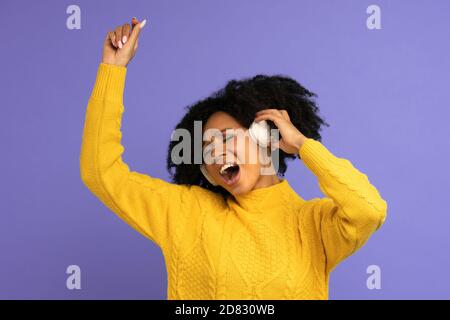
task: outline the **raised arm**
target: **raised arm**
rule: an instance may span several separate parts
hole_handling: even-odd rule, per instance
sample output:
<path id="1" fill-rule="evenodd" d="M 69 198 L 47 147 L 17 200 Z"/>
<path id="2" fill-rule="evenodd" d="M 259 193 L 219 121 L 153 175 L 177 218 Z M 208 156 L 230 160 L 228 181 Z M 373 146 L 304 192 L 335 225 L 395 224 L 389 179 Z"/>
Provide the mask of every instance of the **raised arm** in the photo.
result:
<path id="1" fill-rule="evenodd" d="M 300 148 L 299 154 L 304 163 L 318 178 L 319 187 L 326 197 L 312 200 L 311 217 L 315 220 L 314 224 L 322 242 L 326 258 L 326 271 L 330 272 L 341 261 L 356 251 L 368 240 L 372 233 L 379 229 L 386 219 L 387 209 L 387 203 L 381 197 L 378 191 L 369 181 L 367 176 L 355 168 L 348 159 L 335 157 L 321 142 L 311 139 L 307 139 Z"/>
<path id="2" fill-rule="evenodd" d="M 125 149 L 121 144 L 121 121 L 124 110 L 123 97 L 128 60 L 122 65 L 120 61 L 109 59 L 104 57 L 103 62 L 98 66 L 97 77 L 87 107 L 80 159 L 80 168 L 82 180 L 92 193 L 96 195 L 105 205 L 135 229 L 161 247 L 165 246 L 174 229 L 182 223 L 182 211 L 188 209 L 186 204 L 195 202 L 190 187 L 172 184 L 160 179 L 129 170 L 128 165 L 123 162 L 122 155 Z M 132 35 L 122 48 L 127 45 L 131 46 L 135 44 L 137 39 Z M 111 45 L 111 35 L 105 41 L 105 46 Z M 134 28 L 134 36 L 137 37 L 137 32 Z"/>
<path id="3" fill-rule="evenodd" d="M 282 138 L 279 142 L 279 147 L 287 153 L 298 154 L 308 168 L 317 176 L 320 189 L 327 197 L 308 200 L 300 214 L 299 220 L 306 229 L 315 228 L 316 237 L 321 245 L 325 255 L 326 270 L 329 272 L 342 260 L 353 253 L 365 243 L 373 232 L 377 230 L 384 222 L 387 214 L 387 203 L 381 197 L 377 190 L 369 181 L 367 176 L 355 168 L 348 159 L 336 157 L 322 144 L 318 141 L 304 136 L 291 122 L 287 110 L 265 109 L 257 113 L 256 121 L 265 120 L 270 120 L 274 122 L 280 131 Z"/>

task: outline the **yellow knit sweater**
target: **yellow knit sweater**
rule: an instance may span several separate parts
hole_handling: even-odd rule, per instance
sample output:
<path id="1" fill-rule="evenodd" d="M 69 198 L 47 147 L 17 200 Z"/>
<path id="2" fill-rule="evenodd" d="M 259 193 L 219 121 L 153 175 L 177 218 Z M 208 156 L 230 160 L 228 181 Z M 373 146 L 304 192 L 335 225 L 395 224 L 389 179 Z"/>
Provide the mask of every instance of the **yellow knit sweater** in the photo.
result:
<path id="1" fill-rule="evenodd" d="M 126 73 L 127 68 L 100 63 L 96 81 L 88 103 L 80 158 L 81 176 L 84 183 L 106 206 L 135 229 L 160 247 L 165 259 L 168 276 L 168 299 L 328 299 L 328 284 L 330 272 L 337 264 L 360 248 L 383 223 L 386 217 L 387 205 L 365 175 L 352 166 L 350 161 L 335 156 L 319 141 L 308 138 L 299 151 L 302 161 L 318 179 L 319 187 L 326 197 L 305 200 L 293 190 L 286 179 L 275 185 L 254 190 L 246 194 L 225 200 L 219 195 L 198 186 L 175 185 L 157 178 L 130 170 L 122 158 L 124 149 L 121 143 L 121 117 L 124 110 L 123 101 Z"/>

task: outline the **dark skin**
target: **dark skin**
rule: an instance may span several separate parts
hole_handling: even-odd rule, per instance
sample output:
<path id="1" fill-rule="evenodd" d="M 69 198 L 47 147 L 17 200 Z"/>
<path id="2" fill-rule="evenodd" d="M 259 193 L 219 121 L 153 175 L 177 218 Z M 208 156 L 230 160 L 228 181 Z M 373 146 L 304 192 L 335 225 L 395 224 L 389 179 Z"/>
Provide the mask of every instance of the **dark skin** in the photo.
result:
<path id="1" fill-rule="evenodd" d="M 132 17 L 131 24 L 127 23 L 117 26 L 113 31 L 109 31 L 105 38 L 103 48 L 102 62 L 108 64 L 124 67 L 131 61 L 137 51 L 140 32 L 146 23 L 146 19 L 141 22 Z M 219 172 L 222 164 L 212 163 L 214 164 L 206 164 L 206 169 L 216 182 L 234 195 L 243 194 L 255 189 L 267 187 L 280 182 L 276 174 L 261 174 L 261 163 L 239 163 L 240 179 L 232 185 L 226 184 Z M 272 147 L 278 147 L 285 152 L 291 154 L 297 154 L 304 142 L 307 138 L 293 125 L 286 110 L 280 110 L 273 108 L 269 108 L 255 113 L 255 121 L 269 120 L 273 122 L 280 131 L 281 138 L 277 146 Z M 242 127 L 235 119 L 226 113 L 222 112 L 216 112 L 209 118 L 204 127 L 205 130 L 214 128 L 220 130 L 227 128 L 240 129 L 248 133 L 247 129 Z M 246 160 L 251 152 L 258 152 L 258 148 L 252 148 L 250 142 L 245 144 L 242 150 L 237 150 L 234 156 L 240 153 L 245 154 Z"/>
<path id="2" fill-rule="evenodd" d="M 126 67 L 137 51 L 139 34 L 141 30 L 146 24 L 146 20 L 139 22 L 134 16 L 131 21 L 131 24 L 127 23 L 117 26 L 113 31 L 109 31 L 106 36 L 103 47 L 103 51 L 102 62 L 109 64 Z"/>
<path id="3" fill-rule="evenodd" d="M 236 142 L 231 146 L 234 146 L 233 150 L 227 154 L 228 159 L 232 161 L 237 158 L 241 160 L 239 167 L 240 179 L 235 183 L 231 185 L 227 184 L 222 177 L 220 173 L 223 163 L 206 164 L 206 169 L 215 182 L 224 188 L 233 195 L 244 194 L 252 190 L 267 187 L 276 184 L 280 182 L 278 177 L 275 173 L 271 174 L 261 174 L 261 169 L 263 165 L 260 161 L 255 163 L 247 160 L 252 159 L 250 153 L 258 153 L 253 159 L 259 159 L 259 149 L 252 146 L 252 141 L 248 137 L 248 130 L 240 125 L 238 121 L 226 113 L 219 111 L 210 116 L 204 127 L 205 131 L 212 128 L 220 130 L 228 128 L 245 131 L 245 142 L 239 146 Z M 297 154 L 306 139 L 306 137 L 291 123 L 288 113 L 284 110 L 270 109 L 267 109 L 256 112 L 255 121 L 270 120 L 276 125 L 280 132 L 281 138 L 277 146 L 271 148 L 278 147 L 286 153 Z M 226 145 L 223 143 L 221 152 L 227 152 Z"/>

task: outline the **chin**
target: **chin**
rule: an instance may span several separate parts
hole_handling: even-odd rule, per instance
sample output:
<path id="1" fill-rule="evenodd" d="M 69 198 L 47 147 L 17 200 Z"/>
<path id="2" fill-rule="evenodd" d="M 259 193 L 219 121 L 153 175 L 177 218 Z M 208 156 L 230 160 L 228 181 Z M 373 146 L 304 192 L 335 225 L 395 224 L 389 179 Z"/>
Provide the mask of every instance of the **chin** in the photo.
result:
<path id="1" fill-rule="evenodd" d="M 255 183 L 252 183 L 241 171 L 241 176 L 238 182 L 234 185 L 230 186 L 226 186 L 227 191 L 234 195 L 241 195 L 250 192 L 253 188 Z"/>
<path id="2" fill-rule="evenodd" d="M 234 195 L 239 195 L 247 193 L 249 191 L 248 188 L 247 188 L 243 186 L 238 186 L 240 185 L 233 187 L 235 188 L 228 189 L 229 192 Z"/>
<path id="3" fill-rule="evenodd" d="M 253 175 L 253 170 L 247 170 L 252 168 L 247 168 L 243 166 L 236 163 L 229 163 L 221 167 L 216 177 L 217 180 L 221 181 L 220 185 L 230 193 L 236 195 L 244 194 L 252 190 L 258 180 L 258 176 Z"/>

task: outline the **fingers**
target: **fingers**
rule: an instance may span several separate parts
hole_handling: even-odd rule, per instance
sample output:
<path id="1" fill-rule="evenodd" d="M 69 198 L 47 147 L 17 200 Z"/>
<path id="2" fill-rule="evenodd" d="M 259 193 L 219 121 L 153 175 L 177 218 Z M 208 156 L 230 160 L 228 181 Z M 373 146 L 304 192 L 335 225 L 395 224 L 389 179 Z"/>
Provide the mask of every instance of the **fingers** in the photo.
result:
<path id="1" fill-rule="evenodd" d="M 134 28 L 135 25 L 139 23 L 139 22 L 136 17 L 133 17 L 132 20 L 132 27 Z"/>
<path id="2" fill-rule="evenodd" d="M 127 42 L 132 42 L 131 46 L 136 50 L 138 45 L 138 37 L 140 30 L 146 25 L 146 19 L 140 22 L 133 16 L 131 25 L 128 23 L 118 26 L 112 31 L 107 33 L 106 41 L 110 41 L 113 47 L 121 49 Z"/>
<path id="3" fill-rule="evenodd" d="M 131 25 L 127 23 L 122 26 L 122 42 L 124 45 L 127 41 L 130 35 L 131 27 Z"/>
<path id="4" fill-rule="evenodd" d="M 139 25 L 139 22 L 136 17 L 133 17 L 132 20 L 132 28 L 133 30 L 138 23 Z M 137 39 L 134 45 L 134 46 L 133 50 L 136 51 L 138 47 L 138 40 L 140 39 Z"/>
<path id="5" fill-rule="evenodd" d="M 122 31 L 123 27 L 122 25 L 117 27 L 116 27 L 115 31 L 116 37 L 117 46 L 121 49 L 123 47 L 122 38 Z"/>
<path id="6" fill-rule="evenodd" d="M 286 120 L 281 111 L 277 109 L 267 109 L 259 111 L 256 114 L 255 121 L 258 122 L 262 120 L 270 120 L 275 122 L 281 120 Z"/>
<path id="7" fill-rule="evenodd" d="M 123 46 L 128 40 L 130 36 L 131 27 L 130 24 L 126 23 L 117 27 L 115 30 L 115 35 L 116 47 L 120 48 L 120 50 Z"/>
<path id="8" fill-rule="evenodd" d="M 279 110 L 282 114 L 285 119 L 290 121 L 290 118 L 288 112 L 286 110 L 282 109 L 283 110 Z"/>
<path id="9" fill-rule="evenodd" d="M 135 47 L 136 46 L 138 37 L 141 29 L 145 26 L 146 22 L 145 18 L 142 22 L 139 23 L 136 19 L 134 19 L 132 20 L 133 28 L 129 40 L 133 47 Z"/>
<path id="10" fill-rule="evenodd" d="M 289 116 L 287 111 L 283 109 L 265 109 L 257 112 L 256 115 L 271 114 L 279 116 L 287 120 L 290 120 Z"/>
<path id="11" fill-rule="evenodd" d="M 273 122 L 278 128 L 282 122 L 286 120 L 281 116 L 278 114 L 270 113 L 266 113 L 264 114 L 258 115 L 255 119 L 256 122 L 259 122 L 263 120 L 269 120 Z"/>
<path id="12" fill-rule="evenodd" d="M 278 127 L 280 119 L 281 120 L 285 120 L 289 122 L 290 122 L 290 118 L 288 113 L 286 110 L 282 109 L 283 110 L 277 109 L 266 109 L 264 110 L 258 111 L 256 114 L 255 121 L 258 122 L 262 120 L 269 120 L 273 121 Z"/>
<path id="13" fill-rule="evenodd" d="M 110 31 L 109 33 L 108 31 L 108 37 L 111 42 L 112 45 L 117 48 L 116 38 L 115 33 L 114 31 Z"/>

